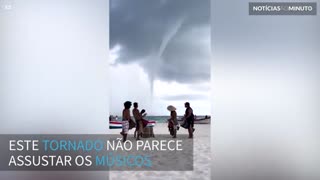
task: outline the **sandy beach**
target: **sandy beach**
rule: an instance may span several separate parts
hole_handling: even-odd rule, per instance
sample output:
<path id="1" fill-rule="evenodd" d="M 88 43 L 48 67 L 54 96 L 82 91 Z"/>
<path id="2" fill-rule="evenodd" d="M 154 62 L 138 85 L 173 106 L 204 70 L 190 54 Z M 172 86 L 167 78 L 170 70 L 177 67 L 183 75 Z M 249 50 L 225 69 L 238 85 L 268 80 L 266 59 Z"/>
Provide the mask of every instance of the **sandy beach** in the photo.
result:
<path id="1" fill-rule="evenodd" d="M 135 180 L 158 180 L 162 179 L 171 180 L 203 180 L 210 179 L 210 164 L 211 160 L 210 149 L 210 124 L 195 124 L 194 142 L 194 147 L 193 151 L 194 157 L 193 171 L 110 171 L 110 179 L 123 180 L 128 180 L 126 179 Z M 161 139 L 156 135 L 163 134 L 169 134 L 168 129 L 166 123 L 159 123 L 154 127 L 155 139 Z M 176 137 L 179 138 L 179 134 L 184 134 L 184 135 L 188 134 L 187 129 L 180 128 Z M 110 129 L 108 134 L 119 134 L 120 129 Z M 129 131 L 128 139 L 133 140 L 133 135 L 134 129 Z M 182 163 L 177 161 L 176 163 Z"/>

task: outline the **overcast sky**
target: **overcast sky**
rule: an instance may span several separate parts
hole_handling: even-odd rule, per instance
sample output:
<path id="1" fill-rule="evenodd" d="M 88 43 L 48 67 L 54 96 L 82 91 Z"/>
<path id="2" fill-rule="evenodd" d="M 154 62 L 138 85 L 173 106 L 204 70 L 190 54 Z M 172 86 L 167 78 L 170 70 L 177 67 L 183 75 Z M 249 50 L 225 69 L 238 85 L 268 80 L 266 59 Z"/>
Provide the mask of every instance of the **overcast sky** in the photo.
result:
<path id="1" fill-rule="evenodd" d="M 210 11 L 209 0 L 196 1 L 192 0 L 159 1 L 139 0 L 134 1 L 126 0 L 112 0 L 110 14 L 110 50 L 111 58 L 110 60 L 113 89 L 112 90 L 111 113 L 117 114 L 121 113 L 123 101 L 127 100 L 140 102 L 141 108 L 145 108 L 149 114 L 160 115 L 168 114 L 165 106 L 172 104 L 178 108 L 178 114 L 184 114 L 183 102 L 189 101 L 195 110 L 196 114 L 210 114 L 209 92 L 210 70 Z"/>
<path id="2" fill-rule="evenodd" d="M 108 86 L 107 81 L 108 71 L 106 71 L 108 57 L 106 52 L 108 48 L 108 9 L 108 2 L 104 0 L 45 0 L 41 1 L 35 0 L 14 0 L 0 3 L 12 5 L 10 10 L 0 9 L 0 100 L 0 107 L 1 133 L 82 133 L 80 132 L 91 133 L 105 132 L 107 127 L 108 99 Z M 0 178 L 1 179 L 13 179 L 11 178 Z"/>

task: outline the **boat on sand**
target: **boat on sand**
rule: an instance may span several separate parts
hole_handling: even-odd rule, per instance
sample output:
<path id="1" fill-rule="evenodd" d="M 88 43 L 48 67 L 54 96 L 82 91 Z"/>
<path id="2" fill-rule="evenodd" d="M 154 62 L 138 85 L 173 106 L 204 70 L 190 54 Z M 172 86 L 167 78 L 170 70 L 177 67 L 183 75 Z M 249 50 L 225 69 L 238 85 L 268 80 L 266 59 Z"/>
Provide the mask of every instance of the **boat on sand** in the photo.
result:
<path id="1" fill-rule="evenodd" d="M 194 124 L 210 124 L 211 120 L 211 117 L 209 116 L 205 116 L 203 117 L 195 117 Z M 180 122 L 183 122 L 184 120 L 182 118 L 177 120 Z"/>

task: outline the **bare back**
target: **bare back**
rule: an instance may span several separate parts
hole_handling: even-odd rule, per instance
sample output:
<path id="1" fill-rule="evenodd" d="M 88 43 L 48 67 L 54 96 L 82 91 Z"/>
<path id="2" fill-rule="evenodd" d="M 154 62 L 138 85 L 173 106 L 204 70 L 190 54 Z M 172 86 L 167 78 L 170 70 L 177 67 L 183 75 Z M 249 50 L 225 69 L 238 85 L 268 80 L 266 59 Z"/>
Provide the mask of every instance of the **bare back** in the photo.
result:
<path id="1" fill-rule="evenodd" d="M 132 111 L 134 117 L 136 121 L 138 121 L 142 119 L 141 115 L 138 109 L 136 108 L 135 107 Z"/>
<path id="2" fill-rule="evenodd" d="M 124 109 L 123 111 L 123 115 L 122 113 L 123 120 L 130 120 L 131 119 L 130 114 L 130 110 L 128 109 Z"/>
<path id="3" fill-rule="evenodd" d="M 174 124 L 174 125 L 178 124 L 177 119 L 177 115 L 176 111 L 171 111 L 171 120 Z"/>

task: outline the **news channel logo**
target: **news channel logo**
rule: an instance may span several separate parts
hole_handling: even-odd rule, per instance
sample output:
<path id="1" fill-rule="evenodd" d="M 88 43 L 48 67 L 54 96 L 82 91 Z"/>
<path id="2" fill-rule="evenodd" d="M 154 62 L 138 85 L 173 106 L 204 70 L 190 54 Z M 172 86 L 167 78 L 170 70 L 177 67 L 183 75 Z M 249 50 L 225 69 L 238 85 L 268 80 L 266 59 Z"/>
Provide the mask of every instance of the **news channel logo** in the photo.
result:
<path id="1" fill-rule="evenodd" d="M 249 2 L 249 15 L 317 15 L 317 3 L 315 2 Z"/>

